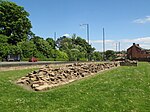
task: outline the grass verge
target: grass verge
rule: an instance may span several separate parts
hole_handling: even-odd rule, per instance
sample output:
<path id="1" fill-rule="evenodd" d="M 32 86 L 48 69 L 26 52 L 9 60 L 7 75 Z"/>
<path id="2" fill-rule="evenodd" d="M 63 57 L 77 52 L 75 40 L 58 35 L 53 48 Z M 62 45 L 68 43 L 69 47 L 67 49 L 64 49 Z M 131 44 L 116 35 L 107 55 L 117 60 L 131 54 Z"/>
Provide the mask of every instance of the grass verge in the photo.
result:
<path id="1" fill-rule="evenodd" d="M 97 75 L 80 80 L 76 81 L 72 83 L 55 88 L 50 90 L 46 92 L 38 92 L 28 91 L 19 86 L 13 84 L 13 81 L 33 70 L 34 69 L 24 70 L 6 71 L 0 72 L 0 111 L 3 112 L 124 112 L 122 111 L 129 112 L 149 112 L 150 110 L 150 71 L 149 73 L 150 68 L 150 64 L 146 63 L 139 63 L 138 67 L 122 67 L 101 73 Z"/>

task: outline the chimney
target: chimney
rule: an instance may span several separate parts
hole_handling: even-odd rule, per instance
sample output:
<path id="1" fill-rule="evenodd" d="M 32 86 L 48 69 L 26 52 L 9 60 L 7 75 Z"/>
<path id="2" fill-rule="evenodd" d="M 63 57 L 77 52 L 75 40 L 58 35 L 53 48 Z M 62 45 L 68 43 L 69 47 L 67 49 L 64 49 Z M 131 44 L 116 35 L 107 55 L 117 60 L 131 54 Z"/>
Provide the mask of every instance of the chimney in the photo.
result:
<path id="1" fill-rule="evenodd" d="M 139 46 L 139 44 L 136 45 Z"/>
<path id="2" fill-rule="evenodd" d="M 133 46 L 135 46 L 135 43 L 133 43 Z"/>

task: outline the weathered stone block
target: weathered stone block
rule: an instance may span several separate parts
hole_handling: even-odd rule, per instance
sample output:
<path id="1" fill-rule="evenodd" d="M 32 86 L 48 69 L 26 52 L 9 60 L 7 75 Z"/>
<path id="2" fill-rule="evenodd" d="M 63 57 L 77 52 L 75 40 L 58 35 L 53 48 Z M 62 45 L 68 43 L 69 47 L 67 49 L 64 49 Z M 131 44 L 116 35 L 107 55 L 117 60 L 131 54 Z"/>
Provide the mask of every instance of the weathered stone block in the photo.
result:
<path id="1" fill-rule="evenodd" d="M 54 85 L 61 85 L 61 83 L 66 82 L 68 82 L 79 79 L 83 77 L 87 76 L 91 74 L 93 74 L 105 69 L 109 69 L 113 67 L 115 67 L 119 65 L 118 63 L 107 63 L 103 64 L 89 63 L 76 63 L 74 64 L 66 65 L 66 67 L 56 68 L 52 68 L 48 66 L 45 67 L 31 73 L 30 73 L 25 77 L 23 77 L 17 81 L 17 84 L 24 84 L 29 86 L 37 91 L 40 91 L 45 90 Z"/>

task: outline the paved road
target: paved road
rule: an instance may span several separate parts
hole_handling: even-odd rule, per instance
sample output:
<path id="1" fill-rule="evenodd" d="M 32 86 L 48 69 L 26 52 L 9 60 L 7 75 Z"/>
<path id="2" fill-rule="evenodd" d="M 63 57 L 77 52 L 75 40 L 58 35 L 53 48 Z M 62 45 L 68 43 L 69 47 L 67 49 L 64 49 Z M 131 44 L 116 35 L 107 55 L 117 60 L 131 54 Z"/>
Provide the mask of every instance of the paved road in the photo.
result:
<path id="1" fill-rule="evenodd" d="M 12 67 L 23 66 L 27 66 L 38 65 L 42 65 L 55 64 L 62 64 L 73 63 L 75 62 L 72 62 L 68 61 L 70 62 L 66 61 L 44 61 L 32 62 L 23 61 L 19 62 L 0 62 L 0 67 Z M 103 62 L 102 61 L 102 63 L 103 63 Z"/>
<path id="2" fill-rule="evenodd" d="M 4 64 L 5 65 L 5 64 L 31 64 L 31 63 L 55 63 L 55 62 L 59 62 L 59 61 L 38 61 L 38 62 L 28 62 L 28 61 L 21 61 L 21 62 L 0 62 L 0 65 Z M 61 61 L 60 62 L 61 62 Z"/>
<path id="3" fill-rule="evenodd" d="M 43 61 L 33 62 L 29 62 L 25 61 L 23 62 L 0 62 L 0 67 L 4 67 L 15 66 L 25 66 L 36 65 L 40 65 L 53 64 L 66 63 L 68 62 L 56 61 Z"/>

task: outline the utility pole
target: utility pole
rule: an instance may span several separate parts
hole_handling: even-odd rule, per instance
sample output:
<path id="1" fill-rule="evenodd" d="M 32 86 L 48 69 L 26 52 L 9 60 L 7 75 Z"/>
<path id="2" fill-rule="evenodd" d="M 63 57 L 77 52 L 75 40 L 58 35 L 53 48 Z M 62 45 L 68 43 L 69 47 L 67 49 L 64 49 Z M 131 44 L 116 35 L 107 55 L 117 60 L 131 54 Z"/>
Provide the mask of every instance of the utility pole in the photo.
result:
<path id="1" fill-rule="evenodd" d="M 79 26 L 86 26 L 86 28 L 87 32 L 86 30 L 87 36 L 87 41 L 90 46 L 89 38 L 90 38 L 89 34 L 90 36 L 89 31 L 89 24 L 82 24 Z M 88 56 L 88 62 L 90 59 L 90 55 L 91 53 L 89 51 Z"/>
<path id="2" fill-rule="evenodd" d="M 56 41 L 56 32 L 54 32 L 54 41 Z"/>
<path id="3" fill-rule="evenodd" d="M 119 41 L 118 48 L 120 54 L 120 43 Z"/>
<path id="4" fill-rule="evenodd" d="M 87 35 L 86 33 L 87 39 L 88 44 L 90 44 L 89 41 L 90 36 L 89 35 L 89 24 L 80 24 L 80 26 L 86 26 L 86 28 L 87 32 L 86 30 Z"/>
<path id="5" fill-rule="evenodd" d="M 87 41 L 90 46 L 89 39 L 89 24 L 87 24 Z M 90 61 L 90 57 L 91 53 L 89 51 L 88 56 L 88 61 Z"/>
<path id="6" fill-rule="evenodd" d="M 118 46 L 116 42 L 116 54 L 117 52 L 117 46 Z"/>
<path id="7" fill-rule="evenodd" d="M 55 47 L 54 60 L 55 62 L 56 60 L 56 32 L 54 32 L 54 35 Z"/>
<path id="8" fill-rule="evenodd" d="M 105 31 L 103 27 L 103 60 L 105 60 Z"/>
<path id="9" fill-rule="evenodd" d="M 88 44 L 90 44 L 89 41 L 89 24 L 87 24 L 87 38 Z"/>

